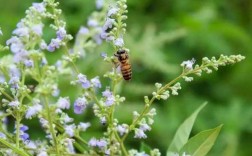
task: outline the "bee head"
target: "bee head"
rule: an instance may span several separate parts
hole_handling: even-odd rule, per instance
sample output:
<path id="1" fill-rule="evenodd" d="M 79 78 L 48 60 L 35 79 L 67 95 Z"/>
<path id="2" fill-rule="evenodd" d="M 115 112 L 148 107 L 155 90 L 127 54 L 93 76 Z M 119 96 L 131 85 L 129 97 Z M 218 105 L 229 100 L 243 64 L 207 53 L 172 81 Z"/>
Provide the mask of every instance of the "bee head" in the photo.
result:
<path id="1" fill-rule="evenodd" d="M 122 49 L 119 49 L 117 52 L 118 56 L 119 55 L 126 53 L 126 51 Z"/>

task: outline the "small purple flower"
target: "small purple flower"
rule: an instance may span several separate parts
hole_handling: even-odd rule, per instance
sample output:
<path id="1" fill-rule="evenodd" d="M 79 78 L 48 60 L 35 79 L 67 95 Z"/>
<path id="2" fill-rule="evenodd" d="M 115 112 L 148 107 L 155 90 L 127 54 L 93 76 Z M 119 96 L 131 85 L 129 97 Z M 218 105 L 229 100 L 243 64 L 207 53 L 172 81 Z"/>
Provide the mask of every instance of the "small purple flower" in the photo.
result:
<path id="1" fill-rule="evenodd" d="M 24 36 L 29 36 L 29 31 L 28 27 L 27 27 L 22 23 L 20 22 L 17 24 L 17 28 L 13 31 L 13 35 L 14 33 L 15 35 L 23 37 Z"/>
<path id="2" fill-rule="evenodd" d="M 73 123 L 72 125 L 66 125 L 65 128 L 65 133 L 69 135 L 71 137 L 75 136 L 74 135 L 74 131 L 76 127 Z"/>
<path id="3" fill-rule="evenodd" d="M 21 75 L 20 70 L 16 67 L 18 66 L 12 65 L 14 66 L 10 66 L 9 70 L 11 78 L 12 77 L 18 77 L 18 79 Z"/>
<path id="4" fill-rule="evenodd" d="M 24 60 L 24 63 L 26 67 L 34 67 L 34 63 L 33 60 Z"/>
<path id="5" fill-rule="evenodd" d="M 97 140 L 97 144 L 96 142 L 97 147 L 102 148 L 106 147 L 107 145 L 107 141 L 105 139 L 104 139 Z"/>
<path id="6" fill-rule="evenodd" d="M 78 73 L 78 82 L 81 83 L 83 88 L 86 89 L 90 88 L 91 86 L 91 84 L 88 80 L 86 76 L 80 73 L 79 75 Z"/>
<path id="7" fill-rule="evenodd" d="M 41 66 L 43 66 L 47 64 L 48 64 L 47 60 L 44 56 L 41 61 Z"/>
<path id="8" fill-rule="evenodd" d="M 43 24 L 40 23 L 40 24 L 33 25 L 31 28 L 33 32 L 39 36 L 42 36 L 43 30 Z"/>
<path id="9" fill-rule="evenodd" d="M 107 106 L 110 106 L 114 104 L 115 102 L 115 97 L 113 95 L 109 97 L 108 96 L 105 102 L 106 107 Z"/>
<path id="10" fill-rule="evenodd" d="M 65 123 L 69 123 L 73 121 L 73 118 L 71 118 L 67 115 L 69 114 L 62 114 L 61 118 L 63 121 L 63 123 L 67 124 Z"/>
<path id="11" fill-rule="evenodd" d="M 0 138 L 5 139 L 6 139 L 6 135 L 4 133 L 0 132 Z"/>
<path id="12" fill-rule="evenodd" d="M 47 48 L 47 50 L 51 52 L 55 51 L 55 49 L 60 47 L 61 40 L 58 38 L 54 39 L 53 38 Z"/>
<path id="13" fill-rule="evenodd" d="M 98 24 L 97 20 L 93 19 L 88 19 L 87 25 L 90 27 L 94 27 L 98 26 Z"/>
<path id="14" fill-rule="evenodd" d="M 20 138 L 24 141 L 28 139 L 29 138 L 29 134 L 24 132 L 27 131 L 29 129 L 28 126 L 24 125 L 21 125 L 20 128 Z"/>
<path id="15" fill-rule="evenodd" d="M 42 106 L 39 104 L 35 104 L 34 106 L 30 106 L 27 111 L 25 117 L 26 119 L 30 119 L 37 114 L 42 111 Z"/>
<path id="16" fill-rule="evenodd" d="M 97 9 L 101 9 L 102 8 L 104 4 L 104 0 L 96 0 L 96 7 Z"/>
<path id="17" fill-rule="evenodd" d="M 60 27 L 56 33 L 58 39 L 63 40 L 67 34 L 65 28 L 61 27 Z"/>
<path id="18" fill-rule="evenodd" d="M 8 40 L 6 42 L 7 45 L 10 45 L 10 49 L 14 54 L 20 52 L 23 48 L 24 50 L 24 46 L 22 42 L 18 37 L 14 36 L 12 37 Z"/>
<path id="19" fill-rule="evenodd" d="M 28 139 L 29 139 L 29 134 L 27 133 L 22 133 L 21 135 L 20 133 L 20 138 L 24 141 Z"/>
<path id="20" fill-rule="evenodd" d="M 89 33 L 89 29 L 85 27 L 81 27 L 78 33 L 78 34 L 85 35 Z"/>
<path id="21" fill-rule="evenodd" d="M 15 101 L 17 100 L 9 102 L 9 104 L 7 104 L 11 107 L 18 107 L 20 105 L 19 101 Z"/>
<path id="22" fill-rule="evenodd" d="M 147 138 L 147 136 L 144 132 L 143 130 L 137 128 L 136 127 L 135 132 L 134 138 L 139 138 L 139 139 L 143 138 L 143 139 Z"/>
<path id="23" fill-rule="evenodd" d="M 123 47 L 124 43 L 123 38 L 118 38 L 114 41 L 114 45 L 119 47 Z"/>
<path id="24" fill-rule="evenodd" d="M 86 98 L 84 97 L 80 98 L 76 98 L 78 99 L 74 102 L 74 111 L 76 114 L 80 114 L 83 113 L 84 109 L 86 108 L 87 102 Z"/>
<path id="25" fill-rule="evenodd" d="M 62 65 L 62 61 L 60 60 L 58 60 L 55 64 L 55 66 L 59 69 Z"/>
<path id="26" fill-rule="evenodd" d="M 27 51 L 24 49 L 20 49 L 19 52 L 14 55 L 13 60 L 15 63 L 24 62 L 26 60 L 27 60 L 28 55 L 28 51 Z"/>
<path id="27" fill-rule="evenodd" d="M 140 129 L 144 131 L 150 131 L 151 129 L 151 127 L 146 123 L 142 124 L 141 124 L 139 128 Z"/>
<path id="28" fill-rule="evenodd" d="M 107 53 L 103 52 L 100 54 L 102 58 L 106 58 L 107 57 Z"/>
<path id="29" fill-rule="evenodd" d="M 115 8 L 112 8 L 108 11 L 107 16 L 109 17 L 113 15 L 118 14 L 116 13 L 120 10 L 119 9 L 114 7 Z"/>
<path id="30" fill-rule="evenodd" d="M 28 142 L 25 142 L 26 147 L 28 147 L 30 149 L 34 149 L 38 148 L 34 141 L 29 140 Z"/>
<path id="31" fill-rule="evenodd" d="M 93 138 L 90 139 L 88 143 L 89 146 L 95 147 L 102 148 L 106 147 L 108 143 L 106 143 L 108 142 L 104 139 L 97 140 L 97 139 L 93 137 Z"/>
<path id="32" fill-rule="evenodd" d="M 192 70 L 193 68 L 193 64 L 195 63 L 195 59 L 193 57 L 192 60 L 183 61 L 181 64 L 181 66 L 187 68 L 185 69 Z"/>
<path id="33" fill-rule="evenodd" d="M 0 74 L 0 83 L 4 83 L 5 82 L 5 78 L 4 75 Z"/>
<path id="34" fill-rule="evenodd" d="M 105 104 L 106 106 L 110 106 L 115 103 L 115 98 L 112 93 L 112 92 L 107 89 L 103 92 L 102 91 L 102 95 L 105 97 L 106 101 L 105 99 Z"/>
<path id="35" fill-rule="evenodd" d="M 40 48 L 43 50 L 47 49 L 48 48 L 46 43 L 43 39 L 40 44 Z"/>
<path id="36" fill-rule="evenodd" d="M 60 90 L 59 90 L 57 85 L 54 85 L 52 88 L 52 96 L 56 97 L 59 96 Z"/>
<path id="37" fill-rule="evenodd" d="M 48 126 L 48 124 L 49 122 L 43 118 L 40 118 L 39 121 L 43 128 L 49 127 Z"/>
<path id="38" fill-rule="evenodd" d="M 136 153 L 135 156 L 150 156 L 144 152 L 138 152 L 140 153 Z"/>
<path id="39" fill-rule="evenodd" d="M 91 83 L 93 86 L 97 88 L 101 88 L 101 83 L 98 76 L 94 77 L 92 80 L 91 78 Z"/>
<path id="40" fill-rule="evenodd" d="M 114 40 L 114 36 L 111 35 L 104 30 L 102 30 L 100 34 L 101 39 L 103 39 L 107 41 L 113 41 Z"/>
<path id="41" fill-rule="evenodd" d="M 49 155 L 45 152 L 47 151 L 40 151 L 37 156 L 47 156 Z"/>
<path id="42" fill-rule="evenodd" d="M 20 80 L 19 82 L 19 77 L 13 76 L 15 77 L 11 77 L 10 81 L 9 79 L 9 84 L 10 84 L 12 88 L 17 89 L 19 88 L 19 84 Z"/>
<path id="43" fill-rule="evenodd" d="M 107 121 L 105 117 L 102 117 L 100 120 L 101 124 L 104 125 L 108 122 Z"/>
<path id="44" fill-rule="evenodd" d="M 115 23 L 115 19 L 107 18 L 107 20 L 106 20 L 104 25 L 103 26 L 103 31 L 106 31 L 107 29 L 112 28 L 113 24 Z"/>
<path id="45" fill-rule="evenodd" d="M 105 40 L 109 35 L 109 34 L 104 31 L 100 33 L 100 37 Z"/>
<path id="46" fill-rule="evenodd" d="M 95 138 L 91 138 L 88 143 L 88 145 L 93 147 L 97 146 L 97 139 Z"/>
<path id="47" fill-rule="evenodd" d="M 45 12 L 46 8 L 45 7 L 45 3 L 41 2 L 42 3 L 32 3 L 32 5 L 36 10 L 37 11 L 40 13 L 41 13 Z"/>
<path id="48" fill-rule="evenodd" d="M 70 107 L 70 102 L 69 97 L 64 97 L 63 99 L 61 96 L 57 102 L 57 107 L 61 109 L 69 109 Z"/>
<path id="49" fill-rule="evenodd" d="M 96 44 L 101 45 L 103 40 L 102 39 L 100 35 L 101 34 L 95 34 L 93 37 L 93 38 L 96 43 Z"/>
<path id="50" fill-rule="evenodd" d="M 103 93 L 102 91 L 102 96 L 107 97 L 107 98 L 113 95 L 111 91 L 108 89 L 106 89 Z"/>
<path id="51" fill-rule="evenodd" d="M 117 128 L 118 133 L 119 132 L 121 136 L 127 133 L 128 133 L 128 125 L 124 124 L 120 125 L 118 125 Z"/>
<path id="52" fill-rule="evenodd" d="M 112 41 L 114 40 L 114 36 L 108 36 L 106 39 L 107 42 Z"/>
<path id="53" fill-rule="evenodd" d="M 91 126 L 92 125 L 88 122 L 86 123 L 80 122 L 78 126 L 78 130 L 79 129 L 82 131 L 87 131 L 85 130 Z"/>
<path id="54" fill-rule="evenodd" d="M 73 144 L 74 140 L 72 139 L 66 138 L 64 141 L 66 144 L 67 149 L 69 153 L 74 154 L 75 152 L 75 150 Z"/>

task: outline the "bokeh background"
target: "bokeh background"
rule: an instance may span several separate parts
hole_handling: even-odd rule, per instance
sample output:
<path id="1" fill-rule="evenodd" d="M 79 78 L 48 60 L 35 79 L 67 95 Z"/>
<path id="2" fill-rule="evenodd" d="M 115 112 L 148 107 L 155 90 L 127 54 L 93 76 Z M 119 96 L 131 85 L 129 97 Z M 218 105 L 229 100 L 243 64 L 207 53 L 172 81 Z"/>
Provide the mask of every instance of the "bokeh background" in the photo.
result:
<path id="1" fill-rule="evenodd" d="M 140 110 L 143 106 L 143 95 L 151 95 L 155 88 L 153 83 L 158 82 L 165 84 L 174 78 L 181 72 L 180 65 L 182 61 L 194 58 L 200 63 L 201 58 L 205 56 L 209 57 L 213 56 L 239 54 L 246 56 L 246 60 L 235 65 L 222 68 L 212 74 L 198 77 L 191 83 L 182 82 L 182 89 L 177 96 L 173 96 L 166 101 L 156 101 L 155 105 L 157 113 L 152 131 L 148 133 L 148 139 L 144 142 L 153 148 L 159 148 L 163 155 L 172 139 L 179 124 L 206 100 L 208 104 L 200 114 L 196 121 L 192 134 L 193 135 L 203 130 L 213 128 L 224 123 L 223 128 L 213 148 L 208 155 L 213 156 L 247 156 L 252 155 L 252 87 L 251 77 L 252 73 L 252 1 L 248 0 L 169 0 L 128 0 L 128 8 L 127 33 L 125 37 L 125 44 L 130 50 L 130 55 L 133 68 L 133 81 L 121 83 L 117 92 L 126 97 L 126 102 L 116 110 L 116 114 L 121 122 L 131 123 L 133 110 Z M 0 36 L 0 43 L 4 44 L 11 36 L 11 32 L 15 29 L 17 23 L 25 14 L 25 10 L 35 1 L 31 0 L 22 1 L 18 0 L 0 0 L 0 23 L 4 36 Z M 60 7 L 63 11 L 63 15 L 67 23 L 67 29 L 74 37 L 81 25 L 85 25 L 88 17 L 95 8 L 95 0 L 66 0 L 60 2 Z M 84 60 L 78 60 L 79 68 L 90 78 L 96 75 L 100 76 L 104 85 L 108 84 L 108 80 L 101 76 L 112 67 L 101 60 L 99 55 L 103 50 L 110 55 L 114 54 L 105 43 L 101 47 L 93 49 Z M 99 136 L 104 129 L 94 117 L 91 108 L 84 115 L 74 117 L 79 121 L 91 121 L 94 126 L 83 137 Z M 31 138 L 43 138 L 43 133 L 40 129 L 37 118 L 26 122 L 31 127 L 29 131 Z M 78 92 L 63 79 L 60 87 L 62 96 L 70 95 L 72 103 Z M 127 141 L 129 147 L 139 148 L 140 144 L 131 135 Z M 48 54 L 48 59 L 53 63 L 57 58 L 59 54 Z M 74 116 L 72 109 L 69 113 Z"/>

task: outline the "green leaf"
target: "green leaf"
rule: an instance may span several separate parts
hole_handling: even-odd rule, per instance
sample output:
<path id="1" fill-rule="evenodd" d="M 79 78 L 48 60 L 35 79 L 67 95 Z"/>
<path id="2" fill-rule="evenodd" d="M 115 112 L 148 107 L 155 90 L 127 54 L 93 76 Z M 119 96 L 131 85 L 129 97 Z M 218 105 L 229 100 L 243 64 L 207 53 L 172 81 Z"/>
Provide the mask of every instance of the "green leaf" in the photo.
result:
<path id="1" fill-rule="evenodd" d="M 197 116 L 200 111 L 206 106 L 207 102 L 204 102 L 197 110 L 182 123 L 176 132 L 176 133 L 167 151 L 167 156 L 171 156 L 175 154 L 173 153 L 178 153 L 183 146 L 185 145 L 188 140 L 190 134 L 194 123 Z"/>
<path id="2" fill-rule="evenodd" d="M 213 129 L 203 131 L 199 133 L 190 139 L 184 146 L 180 151 L 180 155 L 181 154 L 184 152 L 192 156 L 205 156 L 210 150 L 214 144 L 219 133 L 223 125 L 221 125 Z"/>
<path id="3" fill-rule="evenodd" d="M 140 151 L 142 151 L 146 153 L 150 153 L 151 149 L 151 147 L 143 142 L 141 142 Z"/>

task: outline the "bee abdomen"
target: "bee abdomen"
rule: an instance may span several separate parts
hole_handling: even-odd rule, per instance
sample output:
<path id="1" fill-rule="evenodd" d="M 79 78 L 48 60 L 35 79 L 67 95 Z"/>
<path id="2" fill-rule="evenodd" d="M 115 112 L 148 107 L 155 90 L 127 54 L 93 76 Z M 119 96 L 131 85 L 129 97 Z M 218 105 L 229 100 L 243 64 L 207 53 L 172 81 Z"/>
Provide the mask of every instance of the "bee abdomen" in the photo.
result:
<path id="1" fill-rule="evenodd" d="M 129 64 L 127 64 L 123 65 L 122 63 L 121 67 L 121 71 L 124 79 L 126 80 L 130 80 L 132 77 L 131 65 Z"/>

